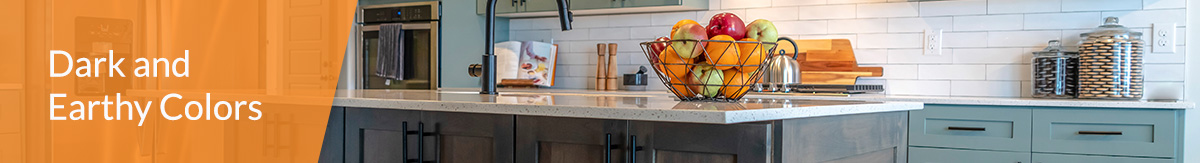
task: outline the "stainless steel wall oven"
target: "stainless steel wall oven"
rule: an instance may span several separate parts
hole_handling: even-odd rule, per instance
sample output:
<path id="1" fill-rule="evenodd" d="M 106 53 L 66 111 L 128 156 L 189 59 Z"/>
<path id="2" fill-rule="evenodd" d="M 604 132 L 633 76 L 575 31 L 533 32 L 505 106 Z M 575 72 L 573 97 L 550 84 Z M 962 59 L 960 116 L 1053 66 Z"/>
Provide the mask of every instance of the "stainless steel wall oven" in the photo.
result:
<path id="1" fill-rule="evenodd" d="M 438 63 L 440 43 L 439 39 L 439 32 L 440 4 L 436 1 L 363 6 L 359 11 L 359 17 L 356 23 L 357 28 L 355 53 L 356 65 L 359 71 L 354 73 L 358 89 L 437 89 L 439 85 L 439 67 Z M 391 64 L 398 64 L 399 75 L 387 77 L 376 74 L 381 69 L 385 69 L 394 65 L 381 66 L 379 60 L 394 60 L 399 61 Z M 380 52 L 394 52 L 400 54 L 395 58 L 388 58 L 393 56 Z M 395 27 L 399 26 L 398 30 L 389 31 L 388 25 Z M 389 51 L 381 48 L 396 48 Z M 397 39 L 395 40 L 380 40 L 382 39 Z"/>

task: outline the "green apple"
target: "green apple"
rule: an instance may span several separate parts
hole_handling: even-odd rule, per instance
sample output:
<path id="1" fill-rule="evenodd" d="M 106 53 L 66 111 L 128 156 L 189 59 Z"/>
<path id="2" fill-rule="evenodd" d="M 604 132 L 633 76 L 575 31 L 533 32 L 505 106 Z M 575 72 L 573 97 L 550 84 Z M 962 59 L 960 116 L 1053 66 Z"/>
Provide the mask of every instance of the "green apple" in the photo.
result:
<path id="1" fill-rule="evenodd" d="M 697 24 L 684 24 L 672 33 L 672 39 L 676 41 L 672 41 L 670 46 L 672 47 L 681 58 L 691 59 L 701 55 L 703 46 L 701 42 L 695 41 L 678 41 L 679 40 L 704 40 L 708 38 L 704 27 Z"/>
<path id="2" fill-rule="evenodd" d="M 757 19 L 747 25 L 747 31 L 746 38 L 750 38 L 764 42 L 778 42 L 778 32 L 776 26 L 770 21 L 763 19 Z M 775 45 L 766 45 L 763 49 L 771 49 Z"/>
<path id="3" fill-rule="evenodd" d="M 692 83 L 697 84 L 705 84 L 703 85 L 696 85 L 692 87 L 693 91 L 704 96 L 709 97 L 714 97 L 720 94 L 720 90 L 723 84 L 724 76 L 724 72 L 711 66 L 696 66 L 692 72 L 693 79 Z"/>

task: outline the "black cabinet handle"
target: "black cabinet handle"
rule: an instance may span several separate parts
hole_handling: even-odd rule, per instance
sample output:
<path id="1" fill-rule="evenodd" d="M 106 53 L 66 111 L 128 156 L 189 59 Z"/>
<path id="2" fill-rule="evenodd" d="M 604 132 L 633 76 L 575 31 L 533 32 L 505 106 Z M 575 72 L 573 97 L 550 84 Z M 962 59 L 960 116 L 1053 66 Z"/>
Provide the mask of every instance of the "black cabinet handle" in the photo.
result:
<path id="1" fill-rule="evenodd" d="M 511 4 L 513 7 L 517 6 L 518 1 L 516 0 L 512 0 Z"/>
<path id="2" fill-rule="evenodd" d="M 630 150 L 629 148 L 630 154 L 630 159 L 629 163 L 636 163 L 637 157 L 636 159 L 637 153 L 635 152 L 643 150 L 643 147 L 637 145 L 637 139 L 636 135 L 630 135 L 630 145 L 629 143 Z"/>
<path id="3" fill-rule="evenodd" d="M 986 131 L 986 128 L 980 127 L 958 127 L 950 126 L 952 127 L 947 127 L 947 130 L 967 131 Z"/>
<path id="4" fill-rule="evenodd" d="M 402 128 L 405 132 L 405 137 L 402 142 L 403 146 L 402 153 L 402 160 L 407 163 L 431 163 L 435 161 L 424 161 L 424 150 L 425 150 L 424 146 L 425 142 L 424 137 L 427 136 L 435 136 L 438 134 L 430 132 L 430 133 L 425 132 L 424 126 L 424 122 L 418 122 L 418 126 L 416 131 L 409 131 L 407 126 L 407 122 L 402 122 Z M 416 159 L 409 159 L 407 151 L 408 151 L 408 135 L 417 135 L 418 139 L 417 145 L 418 147 L 417 153 L 418 155 Z"/>
<path id="5" fill-rule="evenodd" d="M 611 133 L 606 133 L 605 136 L 605 146 L 607 146 L 609 148 L 605 150 L 604 158 L 604 162 L 607 163 L 611 163 L 611 159 L 612 155 L 611 154 L 612 150 Z"/>
<path id="6" fill-rule="evenodd" d="M 408 155 L 408 137 L 409 133 L 407 123 L 407 121 L 404 121 L 400 124 L 402 124 L 401 129 L 404 133 L 405 136 L 403 136 L 402 141 L 402 159 L 406 162 L 409 160 Z"/>
<path id="7" fill-rule="evenodd" d="M 1123 132 L 1119 131 L 1078 131 L 1077 134 L 1082 135 L 1123 135 Z"/>

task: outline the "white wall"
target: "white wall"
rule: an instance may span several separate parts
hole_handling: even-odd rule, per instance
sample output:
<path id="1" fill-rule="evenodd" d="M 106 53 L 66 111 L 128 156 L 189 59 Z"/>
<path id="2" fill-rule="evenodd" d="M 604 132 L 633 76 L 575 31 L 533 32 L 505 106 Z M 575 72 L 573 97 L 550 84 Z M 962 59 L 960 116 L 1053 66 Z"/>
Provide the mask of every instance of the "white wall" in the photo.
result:
<path id="1" fill-rule="evenodd" d="M 1189 139 L 1184 140 L 1185 149 L 1184 150 L 1184 161 L 1188 163 L 1200 163 L 1200 139 L 1195 135 L 1200 135 L 1200 110 L 1190 110 L 1185 112 L 1185 135 L 1189 135 Z M 1192 71 L 1187 73 L 1187 85 L 1186 89 L 1187 95 L 1187 101 L 1196 102 L 1200 102 L 1200 72 L 1196 72 L 1200 69 L 1200 46 L 1191 46 L 1186 48 L 1189 52 L 1186 57 L 1187 63 L 1187 69 Z M 1200 23 L 1200 7 L 1200 2 L 1195 1 L 1191 1 L 1187 6 L 1189 18 L 1187 22 L 1188 26 L 1197 27 Z M 1200 42 L 1200 28 L 1190 28 L 1187 32 L 1187 42 Z"/>
<path id="2" fill-rule="evenodd" d="M 575 19 L 575 31 L 559 32 L 556 18 L 513 19 L 510 25 L 511 40 L 557 41 L 562 49 L 559 59 L 557 88 L 578 89 L 589 88 L 594 80 L 595 64 L 595 44 L 603 42 L 619 43 L 620 73 L 634 73 L 639 65 L 649 65 L 637 43 L 667 35 L 672 24 L 681 19 L 695 19 L 706 25 L 709 16 L 722 12 L 732 12 L 742 17 L 747 23 L 758 18 L 773 20 L 784 36 L 800 39 L 843 38 L 852 40 L 859 62 L 864 66 L 880 66 L 885 68 L 885 77 L 865 79 L 861 82 L 888 84 L 890 94 L 911 95 L 1015 97 L 1027 95 L 1030 88 L 1028 64 L 1033 51 L 1041 50 L 1049 39 L 1061 39 L 1070 44 L 1077 45 L 1079 34 L 1099 25 L 1105 16 L 1120 16 L 1124 25 L 1145 31 L 1155 22 L 1177 22 L 1181 37 L 1185 32 L 1185 0 L 967 0 L 912 2 L 905 0 L 710 0 L 710 11 L 590 16 L 580 16 Z M 1166 94 L 1166 97 L 1182 97 L 1184 84 L 1184 53 L 1185 41 L 1179 41 L 1177 53 L 1149 54 L 1146 58 L 1147 95 Z M 931 28 L 945 29 L 945 48 L 942 56 L 922 56 L 920 48 L 922 30 Z M 666 89 L 660 84 L 652 84 L 650 89 Z"/>

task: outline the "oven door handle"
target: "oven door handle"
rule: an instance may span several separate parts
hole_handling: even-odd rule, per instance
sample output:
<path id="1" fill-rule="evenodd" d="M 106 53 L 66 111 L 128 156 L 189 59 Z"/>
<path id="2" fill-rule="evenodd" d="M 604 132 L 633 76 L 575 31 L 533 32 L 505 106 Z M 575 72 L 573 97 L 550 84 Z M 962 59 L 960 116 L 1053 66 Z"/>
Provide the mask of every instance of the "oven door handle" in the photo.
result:
<path id="1" fill-rule="evenodd" d="M 427 30 L 433 28 L 432 23 L 405 23 L 402 28 L 402 29 L 407 30 Z M 361 29 L 361 30 L 365 32 L 372 31 L 379 31 L 380 29 L 380 25 L 363 25 Z"/>

